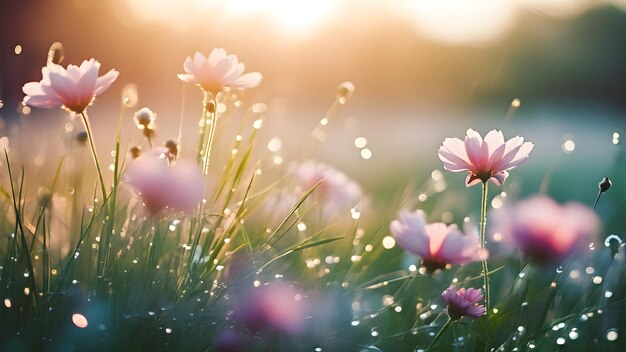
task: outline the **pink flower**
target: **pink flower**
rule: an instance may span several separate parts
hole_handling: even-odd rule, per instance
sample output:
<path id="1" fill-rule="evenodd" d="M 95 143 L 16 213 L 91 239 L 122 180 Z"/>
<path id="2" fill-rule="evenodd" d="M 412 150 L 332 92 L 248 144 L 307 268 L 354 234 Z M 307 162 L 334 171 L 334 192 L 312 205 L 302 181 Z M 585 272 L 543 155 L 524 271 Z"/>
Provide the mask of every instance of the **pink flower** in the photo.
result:
<path id="1" fill-rule="evenodd" d="M 195 84 L 199 86 L 205 91 L 211 92 L 214 96 L 226 88 L 236 88 L 243 89 L 257 87 L 261 82 L 262 76 L 259 72 L 254 72 L 243 74 L 245 67 L 243 63 L 239 63 L 238 59 L 236 55 L 228 55 L 224 49 L 220 48 L 214 48 L 206 59 L 200 52 L 196 52 L 193 58 L 187 57 L 184 63 L 185 74 L 178 74 L 178 78 L 186 82 Z"/>
<path id="2" fill-rule="evenodd" d="M 485 183 L 489 180 L 497 185 L 502 185 L 508 176 L 508 171 L 513 169 L 527 160 L 534 146 L 532 142 L 524 142 L 524 138 L 517 136 L 505 142 L 502 132 L 493 130 L 488 133 L 483 140 L 479 133 L 468 128 L 464 142 L 457 138 L 446 138 L 439 149 L 438 154 L 446 170 L 453 172 L 460 172 L 465 171 L 469 172 L 465 183 L 468 187 L 481 182 Z"/>
<path id="3" fill-rule="evenodd" d="M 126 171 L 124 181 L 141 197 L 151 214 L 155 214 L 166 207 L 186 211 L 194 207 L 203 198 L 203 182 L 201 172 L 194 163 L 184 160 L 178 161 L 173 165 L 169 165 L 166 148 L 156 148 L 144 154 L 133 162 Z"/>
<path id="4" fill-rule="evenodd" d="M 449 317 L 454 320 L 457 320 L 464 316 L 467 316 L 473 318 L 479 318 L 485 315 L 485 306 L 477 304 L 483 299 L 483 295 L 480 289 L 469 288 L 469 289 L 462 288 L 457 291 L 454 286 L 451 286 L 442 293 L 442 297 L 448 305 L 447 310 Z"/>
<path id="5" fill-rule="evenodd" d="M 105 75 L 98 77 L 100 63 L 94 59 L 84 60 L 80 66 L 70 65 L 66 69 L 59 65 L 50 62 L 46 66 L 42 68 L 42 80 L 39 82 L 32 82 L 26 83 L 23 87 L 23 92 L 27 95 L 22 102 L 26 105 L 43 108 L 63 107 L 67 110 L 77 113 L 81 113 L 92 103 L 96 96 L 103 92 L 115 81 L 119 74 L 116 70 L 110 70 Z"/>
<path id="6" fill-rule="evenodd" d="M 520 202 L 511 209 L 504 209 L 494 214 L 494 221 L 496 229 L 508 238 L 509 242 L 517 246 L 528 260 L 541 264 L 549 264 L 563 260 L 572 253 L 588 244 L 597 235 L 600 225 L 599 220 L 593 211 L 588 207 L 578 203 L 571 203 L 560 205 L 550 198 L 540 195 Z"/>
<path id="7" fill-rule="evenodd" d="M 476 231 L 467 226 L 465 230 L 470 233 L 463 235 L 454 224 L 449 226 L 443 223 L 426 224 L 424 211 L 419 210 L 415 212 L 404 211 L 400 213 L 400 219 L 392 222 L 390 226 L 391 231 L 400 246 L 410 253 L 421 257 L 423 266 L 431 273 L 438 269 L 444 268 L 448 264 L 464 264 L 486 258 L 487 252 L 481 249 Z"/>
<path id="8" fill-rule="evenodd" d="M 361 202 L 362 207 L 365 202 L 362 188 L 345 174 L 326 164 L 311 160 L 299 164 L 295 164 L 290 167 L 290 172 L 294 177 L 299 192 L 306 192 L 316 185 L 319 181 L 324 180 L 313 193 L 314 198 L 318 197 L 323 200 L 322 210 L 325 217 L 336 217 L 338 212 L 346 212 Z"/>
<path id="9" fill-rule="evenodd" d="M 303 331 L 308 310 L 308 306 L 302 294 L 293 287 L 285 283 L 279 282 L 275 282 L 268 285 L 260 287 L 248 295 L 244 295 L 234 312 L 234 319 L 242 324 L 253 332 L 272 330 L 285 333 L 296 334 Z"/>

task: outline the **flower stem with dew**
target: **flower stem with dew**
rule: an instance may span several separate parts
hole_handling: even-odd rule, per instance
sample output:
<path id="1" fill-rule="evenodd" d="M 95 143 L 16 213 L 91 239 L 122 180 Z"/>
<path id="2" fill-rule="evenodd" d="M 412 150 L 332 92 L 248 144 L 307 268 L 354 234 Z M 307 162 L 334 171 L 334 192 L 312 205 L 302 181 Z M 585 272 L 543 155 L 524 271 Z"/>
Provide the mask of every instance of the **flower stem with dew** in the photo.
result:
<path id="1" fill-rule="evenodd" d="M 85 111 L 82 111 L 81 115 L 87 134 L 94 161 L 96 167 L 101 189 L 103 203 L 106 198 L 106 190 L 102 173 L 94 142 L 91 125 Z"/>
<path id="2" fill-rule="evenodd" d="M 211 116 L 209 132 L 208 140 L 204 152 L 203 175 L 207 175 L 210 161 L 210 156 L 214 137 L 216 128 L 217 118 L 217 104 L 216 99 L 212 96 L 212 103 L 214 107 L 211 112 Z"/>
<path id="3" fill-rule="evenodd" d="M 447 329 L 451 326 L 454 321 L 450 317 L 442 327 L 429 345 L 426 350 L 426 352 L 429 352 L 434 347 L 437 342 L 443 335 Z"/>
<path id="4" fill-rule="evenodd" d="M 487 182 L 483 182 L 482 187 L 481 213 L 480 226 L 480 239 L 481 251 L 484 252 L 486 243 L 486 238 L 485 234 L 486 226 L 487 199 L 488 191 L 488 186 Z M 485 293 L 486 311 L 488 316 L 491 307 L 490 300 L 490 291 L 489 287 L 488 266 L 487 261 L 486 257 L 481 259 Z"/>
<path id="5" fill-rule="evenodd" d="M 203 107 L 202 114 L 199 125 L 200 129 L 199 140 L 197 150 L 197 162 L 200 166 L 202 159 L 202 155 L 204 148 L 205 135 L 206 135 L 207 116 L 208 112 L 207 105 L 211 93 L 203 90 L 203 99 L 202 103 Z"/>

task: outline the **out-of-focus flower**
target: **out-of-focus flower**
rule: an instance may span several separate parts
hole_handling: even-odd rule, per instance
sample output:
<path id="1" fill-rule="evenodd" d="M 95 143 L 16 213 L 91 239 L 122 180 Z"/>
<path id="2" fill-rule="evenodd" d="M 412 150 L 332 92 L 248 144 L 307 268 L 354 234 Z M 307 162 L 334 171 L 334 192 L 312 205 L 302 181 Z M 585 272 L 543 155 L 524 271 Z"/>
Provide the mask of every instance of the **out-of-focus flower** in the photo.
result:
<path id="1" fill-rule="evenodd" d="M 164 148 L 155 148 L 135 160 L 129 167 L 124 176 L 124 182 L 130 186 L 140 196 L 151 213 L 155 214 L 165 207 L 184 211 L 193 208 L 203 197 L 203 184 L 201 172 L 194 163 L 183 160 L 171 165 L 167 158 L 168 151 Z"/>
<path id="2" fill-rule="evenodd" d="M 255 289 L 250 295 L 243 295 L 241 301 L 238 301 L 233 315 L 233 319 L 241 324 L 251 331 L 275 331 L 292 334 L 297 334 L 303 331 L 306 319 L 308 308 L 303 295 L 293 287 L 285 283 L 279 282 L 275 282 Z"/>
<path id="3" fill-rule="evenodd" d="M 512 208 L 504 208 L 494 213 L 493 218 L 496 231 L 505 235 L 509 242 L 519 248 L 528 260 L 541 264 L 548 264 L 561 261 L 569 255 L 594 239 L 599 230 L 600 222 L 594 212 L 588 207 L 578 203 L 569 203 L 561 206 L 552 199 L 545 196 L 536 196 L 527 200 L 521 201 Z"/>
<path id="4" fill-rule="evenodd" d="M 400 246 L 410 253 L 421 257 L 423 266 L 431 273 L 438 269 L 444 268 L 448 264 L 464 264 L 488 257 L 486 250 L 481 250 L 476 230 L 469 226 L 465 228 L 467 234 L 463 235 L 455 224 L 448 226 L 443 223 L 426 224 L 424 211 L 419 210 L 415 212 L 404 211 L 400 213 L 400 219 L 392 222 L 390 226 L 391 231 Z"/>
<path id="5" fill-rule="evenodd" d="M 46 66 L 42 68 L 42 80 L 39 82 L 32 82 L 26 83 L 23 87 L 23 92 L 27 95 L 22 102 L 26 105 L 43 108 L 63 107 L 67 110 L 77 113 L 81 113 L 91 104 L 95 97 L 105 91 L 116 79 L 119 73 L 113 69 L 107 72 L 104 76 L 98 77 L 98 73 L 100 68 L 100 63 L 94 59 L 84 61 L 80 66 L 72 65 L 68 65 L 67 69 L 57 64 L 50 62 Z"/>
<path id="6" fill-rule="evenodd" d="M 213 350 L 217 352 L 240 352 L 245 350 L 247 339 L 247 337 L 241 334 L 233 329 L 224 329 L 216 334 L 213 340 Z"/>
<path id="7" fill-rule="evenodd" d="M 453 286 L 451 286 L 442 293 L 442 297 L 447 304 L 447 313 L 452 320 L 457 320 L 464 316 L 467 316 L 473 318 L 479 318 L 485 315 L 485 306 L 478 304 L 483 298 L 483 295 L 480 289 L 469 288 L 469 289 L 462 288 L 458 290 Z"/>
<path id="8" fill-rule="evenodd" d="M 157 116 L 153 111 L 146 107 L 144 107 L 137 111 L 134 115 L 133 119 L 137 127 L 142 130 L 147 129 L 154 129 Z"/>
<path id="9" fill-rule="evenodd" d="M 309 160 L 299 164 L 295 164 L 290 167 L 290 172 L 294 178 L 299 192 L 305 192 L 309 190 L 322 180 L 324 180 L 314 192 L 314 197 L 319 197 L 323 202 L 322 208 L 324 213 L 329 216 L 336 216 L 337 212 L 345 211 L 346 212 L 359 203 L 362 207 L 365 202 L 363 192 L 360 186 L 345 174 L 324 163 Z"/>
<path id="10" fill-rule="evenodd" d="M 178 78 L 186 82 L 195 84 L 199 86 L 205 91 L 212 93 L 215 96 L 226 88 L 235 88 L 244 89 L 256 87 L 261 83 L 262 75 L 257 72 L 252 72 L 243 74 L 245 67 L 243 63 L 239 63 L 238 59 L 236 55 L 228 55 L 224 49 L 220 48 L 214 48 L 206 59 L 199 51 L 195 53 L 193 58 L 187 57 L 184 63 L 184 74 L 178 74 Z"/>
<path id="11" fill-rule="evenodd" d="M 472 129 L 468 129 L 464 141 L 457 138 L 446 138 L 439 149 L 438 154 L 446 170 L 453 172 L 461 172 L 465 171 L 469 173 L 465 181 L 468 187 L 478 183 L 490 181 L 497 185 L 502 185 L 509 175 L 508 171 L 515 168 L 527 160 L 534 146 L 532 142 L 525 142 L 523 137 L 517 136 L 505 142 L 502 132 L 494 130 L 488 132 L 483 141 L 480 134 Z"/>

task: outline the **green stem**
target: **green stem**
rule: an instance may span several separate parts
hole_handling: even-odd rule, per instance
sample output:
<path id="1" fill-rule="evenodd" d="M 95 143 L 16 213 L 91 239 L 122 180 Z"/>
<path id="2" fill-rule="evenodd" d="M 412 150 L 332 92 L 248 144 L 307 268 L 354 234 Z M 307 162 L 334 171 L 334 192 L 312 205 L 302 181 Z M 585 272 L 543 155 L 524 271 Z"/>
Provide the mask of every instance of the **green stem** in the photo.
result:
<path id="1" fill-rule="evenodd" d="M 430 352 L 437 342 L 443 335 L 447 329 L 451 326 L 454 321 L 450 318 L 448 318 L 447 322 L 444 324 L 426 350 L 426 352 Z"/>
<path id="2" fill-rule="evenodd" d="M 210 156 L 214 137 L 216 128 L 217 116 L 217 105 L 216 101 L 214 97 L 212 97 L 212 102 L 215 107 L 213 112 L 211 114 L 210 126 L 208 139 L 207 143 L 205 147 L 204 156 L 203 171 L 203 175 L 207 175 L 210 160 Z"/>
<path id="3" fill-rule="evenodd" d="M 200 121 L 200 125 L 199 123 L 200 129 L 199 140 L 197 150 L 197 163 L 200 165 L 202 161 L 202 155 L 204 148 L 204 142 L 206 133 L 207 117 L 208 112 L 207 108 L 207 104 L 209 100 L 210 94 L 208 91 L 203 91 L 204 95 L 203 100 L 203 108 L 202 115 Z"/>
<path id="4" fill-rule="evenodd" d="M 94 161 L 96 167 L 101 188 L 102 198 L 103 203 L 106 198 L 106 190 L 102 173 L 93 138 L 91 125 L 85 111 L 82 111 L 81 115 L 88 137 Z"/>
<path id="5" fill-rule="evenodd" d="M 480 228 L 480 238 L 481 252 L 484 252 L 485 247 L 486 243 L 486 235 L 485 237 L 486 229 L 486 220 L 487 204 L 488 186 L 487 182 L 483 182 L 482 187 L 481 213 Z M 490 300 L 490 292 L 488 272 L 488 267 L 487 260 L 488 259 L 484 258 L 481 260 L 482 264 L 482 270 L 484 285 L 485 292 L 486 310 L 488 316 L 491 307 Z"/>

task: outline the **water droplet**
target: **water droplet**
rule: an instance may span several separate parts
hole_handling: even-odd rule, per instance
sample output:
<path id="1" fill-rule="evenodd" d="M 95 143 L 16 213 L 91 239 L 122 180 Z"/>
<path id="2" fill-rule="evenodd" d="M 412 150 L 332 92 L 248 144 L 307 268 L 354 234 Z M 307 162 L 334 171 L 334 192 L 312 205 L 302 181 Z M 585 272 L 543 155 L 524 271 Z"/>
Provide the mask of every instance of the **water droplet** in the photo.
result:
<path id="1" fill-rule="evenodd" d="M 559 345 L 564 345 L 566 341 L 565 338 L 561 337 L 559 337 L 558 339 L 557 337 L 556 343 Z"/>
<path id="2" fill-rule="evenodd" d="M 573 152 L 575 150 L 576 146 L 574 141 L 572 140 L 570 135 L 567 135 L 564 137 L 565 139 L 562 145 L 562 149 L 565 153 L 569 154 Z"/>
<path id="3" fill-rule="evenodd" d="M 274 137 L 269 141 L 267 146 L 269 151 L 274 152 L 278 152 L 282 147 L 282 142 L 280 138 L 276 137 Z"/>
<path id="4" fill-rule="evenodd" d="M 382 243 L 384 248 L 386 249 L 390 249 L 394 247 L 396 243 L 395 239 L 394 238 L 390 236 L 386 236 L 385 238 L 384 236 Z"/>
<path id="5" fill-rule="evenodd" d="M 363 148 L 360 153 L 362 158 L 365 160 L 368 160 L 372 158 L 373 154 L 371 150 L 367 148 Z"/>
<path id="6" fill-rule="evenodd" d="M 11 308 L 12 304 L 11 300 L 8 298 L 7 297 L 4 301 L 4 304 L 6 308 Z"/>
<path id="7" fill-rule="evenodd" d="M 611 329 L 609 329 L 606 335 L 606 337 L 608 341 L 615 341 L 618 339 L 619 335 L 617 329 L 613 328 Z"/>
<path id="8" fill-rule="evenodd" d="M 373 337 L 377 337 L 379 335 L 379 331 L 378 333 L 377 328 L 376 329 L 375 327 L 371 329 L 371 336 Z"/>
<path id="9" fill-rule="evenodd" d="M 357 148 L 361 149 L 366 147 L 368 142 L 366 138 L 364 137 L 358 137 L 354 140 L 354 144 Z"/>
<path id="10" fill-rule="evenodd" d="M 579 336 L 579 334 L 575 328 L 570 331 L 569 335 L 568 335 L 571 340 L 576 340 Z"/>
<path id="11" fill-rule="evenodd" d="M 171 334 L 172 333 L 172 329 L 170 328 L 166 328 L 165 331 L 167 334 Z"/>
<path id="12" fill-rule="evenodd" d="M 85 328 L 88 326 L 88 322 L 87 318 L 83 315 L 79 313 L 76 313 L 72 315 L 72 321 L 76 327 L 81 328 Z"/>
<path id="13" fill-rule="evenodd" d="M 557 274 L 558 273 L 562 273 L 563 272 L 563 268 L 562 266 L 558 266 L 556 269 Z"/>

